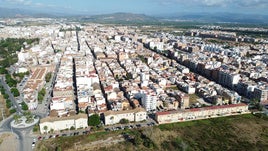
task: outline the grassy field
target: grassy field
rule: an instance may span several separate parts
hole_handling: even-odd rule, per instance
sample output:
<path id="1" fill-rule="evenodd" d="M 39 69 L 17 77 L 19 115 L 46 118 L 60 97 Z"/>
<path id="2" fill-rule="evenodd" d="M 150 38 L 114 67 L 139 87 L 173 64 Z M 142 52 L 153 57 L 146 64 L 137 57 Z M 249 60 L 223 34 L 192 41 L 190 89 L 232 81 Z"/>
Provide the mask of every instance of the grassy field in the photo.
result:
<path id="1" fill-rule="evenodd" d="M 2 111 L 3 109 L 3 113 L 6 119 L 10 114 L 8 108 L 7 109 L 5 100 L 1 94 L 0 96 L 0 113 L 1 111 L 0 117 L 0 121 L 4 120 L 3 119 L 2 115 Z"/>
<path id="2" fill-rule="evenodd" d="M 250 114 L 237 116 L 225 117 L 203 120 L 178 123 L 168 124 L 136 130 L 129 130 L 113 132 L 98 132 L 98 133 L 81 136 L 61 138 L 52 139 L 39 143 L 37 150 L 80 150 L 75 148 L 76 144 L 83 146 L 91 142 L 95 142 L 99 140 L 104 140 L 112 136 L 115 140 L 120 135 L 124 137 L 127 141 L 112 144 L 102 143 L 104 144 L 91 148 L 83 149 L 83 150 L 116 151 L 120 150 L 125 151 L 144 150 L 153 151 L 158 150 L 162 151 L 189 150 L 210 150 L 214 151 L 225 150 L 232 150 L 265 151 L 268 147 L 268 117 L 262 116 L 255 116 Z"/>

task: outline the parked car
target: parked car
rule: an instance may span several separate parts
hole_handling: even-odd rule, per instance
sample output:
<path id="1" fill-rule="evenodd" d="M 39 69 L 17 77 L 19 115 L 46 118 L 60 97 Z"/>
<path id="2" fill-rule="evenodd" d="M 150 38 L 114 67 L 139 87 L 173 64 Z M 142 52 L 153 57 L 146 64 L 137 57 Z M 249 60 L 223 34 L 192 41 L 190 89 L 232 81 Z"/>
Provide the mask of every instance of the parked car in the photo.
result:
<path id="1" fill-rule="evenodd" d="M 67 134 L 62 134 L 62 136 L 67 136 Z"/>
<path id="2" fill-rule="evenodd" d="M 107 132 L 111 130 L 109 128 L 105 128 L 105 132 L 106 130 Z"/>

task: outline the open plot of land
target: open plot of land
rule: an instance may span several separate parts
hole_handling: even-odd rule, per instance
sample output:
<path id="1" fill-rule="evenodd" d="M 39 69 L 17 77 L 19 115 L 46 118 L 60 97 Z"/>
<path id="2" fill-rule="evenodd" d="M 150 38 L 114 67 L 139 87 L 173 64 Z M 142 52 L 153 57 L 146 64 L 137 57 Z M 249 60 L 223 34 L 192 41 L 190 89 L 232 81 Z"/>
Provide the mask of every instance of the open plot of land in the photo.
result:
<path id="1" fill-rule="evenodd" d="M 53 150 L 57 149 L 66 150 L 99 150 L 103 151 L 105 150 L 109 151 L 126 150 L 132 151 L 137 150 L 208 150 L 261 150 L 265 151 L 268 147 L 268 117 L 262 116 L 256 116 L 249 114 L 237 116 L 216 118 L 205 120 L 193 121 L 180 123 L 166 124 L 158 126 L 135 130 L 130 130 L 111 132 L 101 132 L 80 136 L 58 138 L 42 141 L 38 145 L 37 150 Z M 122 136 L 126 140 L 122 142 Z M 102 142 L 101 144 L 97 142 Z"/>
<path id="2" fill-rule="evenodd" d="M 1 94 L 0 97 L 0 121 L 4 120 L 3 119 L 3 114 L 6 119 L 9 115 L 9 111 L 6 107 L 6 103 L 5 100 Z"/>
<path id="3" fill-rule="evenodd" d="M 4 133 L 0 134 L 0 150 L 3 151 L 17 151 L 18 149 L 18 142 L 15 135 L 14 135 L 10 133 Z"/>

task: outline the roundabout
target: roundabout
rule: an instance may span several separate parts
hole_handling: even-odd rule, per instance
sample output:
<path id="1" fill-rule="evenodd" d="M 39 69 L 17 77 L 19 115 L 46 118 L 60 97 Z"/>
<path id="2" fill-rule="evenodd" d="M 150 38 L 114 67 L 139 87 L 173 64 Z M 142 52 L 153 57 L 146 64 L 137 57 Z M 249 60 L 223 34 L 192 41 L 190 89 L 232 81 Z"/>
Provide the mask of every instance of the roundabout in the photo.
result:
<path id="1" fill-rule="evenodd" d="M 33 126 L 39 122 L 39 117 L 31 114 L 25 113 L 25 114 L 21 116 L 19 115 L 14 115 L 13 119 L 10 124 L 12 128 L 27 128 Z"/>

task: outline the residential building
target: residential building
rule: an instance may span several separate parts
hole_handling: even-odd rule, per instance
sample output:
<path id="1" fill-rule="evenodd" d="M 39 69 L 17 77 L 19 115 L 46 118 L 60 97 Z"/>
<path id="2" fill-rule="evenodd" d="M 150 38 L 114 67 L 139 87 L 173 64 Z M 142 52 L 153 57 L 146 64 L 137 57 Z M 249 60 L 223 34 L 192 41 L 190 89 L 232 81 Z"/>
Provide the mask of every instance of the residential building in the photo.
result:
<path id="1" fill-rule="evenodd" d="M 40 129 L 40 133 L 43 134 L 47 133 L 50 131 L 58 132 L 62 130 L 67 130 L 73 128 L 75 129 L 86 128 L 88 127 L 88 116 L 85 114 L 77 114 L 79 115 L 64 117 L 59 118 L 57 117 L 47 117 L 40 120 L 40 124 L 39 125 Z"/>
<path id="2" fill-rule="evenodd" d="M 186 121 L 190 120 L 194 120 L 210 118 L 217 117 L 234 115 L 238 114 L 242 114 L 249 113 L 248 108 L 249 107 L 245 104 L 241 103 L 242 104 L 234 104 L 217 106 L 205 107 L 201 108 L 197 108 L 182 110 L 167 111 L 161 112 L 157 112 L 156 115 L 156 120 L 159 124 L 170 123 Z"/>
<path id="3" fill-rule="evenodd" d="M 145 120 L 146 120 L 147 114 L 147 112 L 142 108 L 136 108 L 132 110 L 113 111 L 110 111 L 104 112 L 104 121 L 105 125 L 111 125 L 116 124 L 120 122 L 120 120 L 125 119 L 129 121 L 130 122 L 139 122 Z"/>

